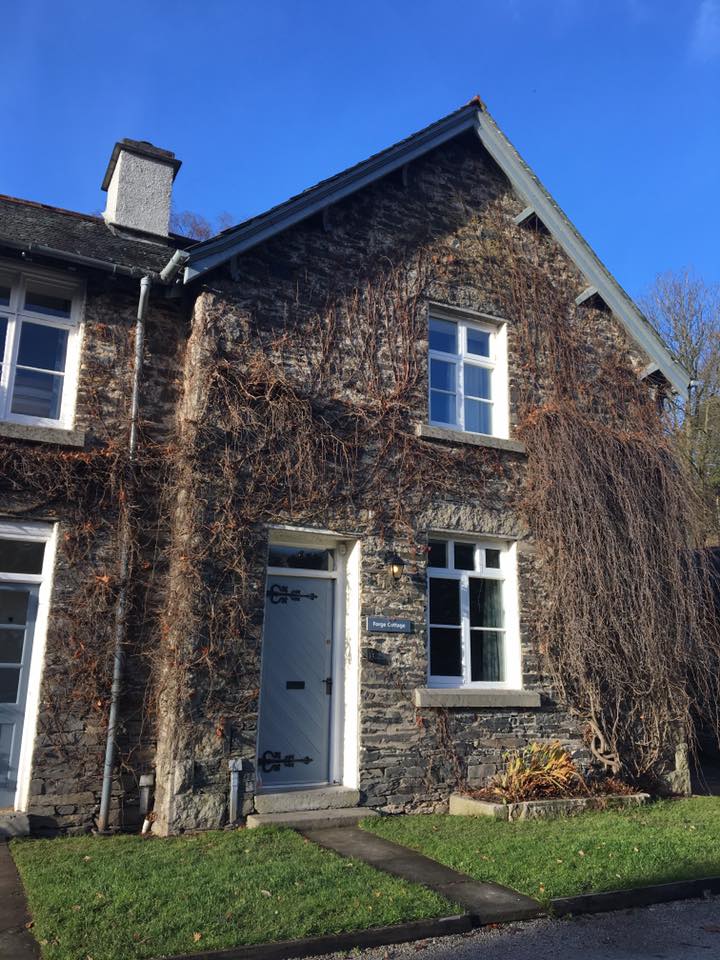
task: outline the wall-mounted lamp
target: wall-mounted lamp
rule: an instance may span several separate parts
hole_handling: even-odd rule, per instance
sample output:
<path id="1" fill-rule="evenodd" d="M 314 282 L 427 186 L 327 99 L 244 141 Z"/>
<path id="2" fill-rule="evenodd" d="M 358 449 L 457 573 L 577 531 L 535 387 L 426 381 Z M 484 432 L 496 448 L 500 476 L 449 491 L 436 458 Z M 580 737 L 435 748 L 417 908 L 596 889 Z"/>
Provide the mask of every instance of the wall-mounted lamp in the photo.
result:
<path id="1" fill-rule="evenodd" d="M 393 580 L 397 581 L 401 579 L 404 569 L 404 561 L 396 554 L 389 557 L 387 562 L 388 564 L 388 570 Z"/>

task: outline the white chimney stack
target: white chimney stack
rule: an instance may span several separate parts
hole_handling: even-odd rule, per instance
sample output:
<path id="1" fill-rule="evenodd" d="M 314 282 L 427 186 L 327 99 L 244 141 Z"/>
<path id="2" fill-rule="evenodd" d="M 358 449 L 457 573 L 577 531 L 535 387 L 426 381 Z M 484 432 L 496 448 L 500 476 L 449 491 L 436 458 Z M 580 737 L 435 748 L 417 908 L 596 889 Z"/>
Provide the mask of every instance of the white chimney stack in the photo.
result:
<path id="1" fill-rule="evenodd" d="M 125 139 L 115 144 L 101 188 L 107 192 L 106 208 L 103 215 L 108 224 L 156 235 L 168 236 L 172 189 L 172 185 L 181 163 L 172 152 L 158 148 L 148 142 Z"/>

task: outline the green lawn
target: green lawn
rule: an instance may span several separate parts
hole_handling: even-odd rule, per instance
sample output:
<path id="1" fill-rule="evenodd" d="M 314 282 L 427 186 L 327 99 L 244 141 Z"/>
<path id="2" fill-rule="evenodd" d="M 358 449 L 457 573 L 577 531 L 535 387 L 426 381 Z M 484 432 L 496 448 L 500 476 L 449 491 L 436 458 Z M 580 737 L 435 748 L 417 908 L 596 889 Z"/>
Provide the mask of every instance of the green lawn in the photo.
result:
<path id="1" fill-rule="evenodd" d="M 92 837 L 13 841 L 11 850 L 26 889 L 34 924 L 33 930 L 48 960 L 130 960 L 346 931 L 460 912 L 434 893 L 321 849 L 290 830 L 265 829 L 219 832 L 169 839 L 142 839 L 136 836 Z"/>
<path id="2" fill-rule="evenodd" d="M 481 818 L 437 815 L 378 818 L 362 822 L 365 829 L 409 847 L 477 879 L 498 882 L 546 902 L 551 898 L 720 874 L 720 798 L 709 797 L 659 802 L 627 812 L 597 812 L 564 819 L 510 823 Z"/>

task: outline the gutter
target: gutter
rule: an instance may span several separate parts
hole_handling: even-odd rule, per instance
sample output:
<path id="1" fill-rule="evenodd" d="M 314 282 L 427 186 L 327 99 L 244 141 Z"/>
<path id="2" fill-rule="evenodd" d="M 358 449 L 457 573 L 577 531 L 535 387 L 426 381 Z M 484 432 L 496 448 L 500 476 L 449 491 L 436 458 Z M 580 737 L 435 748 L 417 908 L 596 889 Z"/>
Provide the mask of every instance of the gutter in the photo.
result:
<path id="1" fill-rule="evenodd" d="M 128 446 L 128 484 L 120 530 L 119 586 L 114 622 L 114 639 L 113 672 L 101 795 L 97 832 L 101 834 L 108 834 L 108 826 L 113 772 L 117 750 L 117 734 L 120 699 L 124 669 L 124 647 L 127 631 L 127 615 L 130 566 L 132 546 L 130 515 L 135 493 L 135 474 L 134 469 L 137 451 L 140 389 L 145 331 L 145 323 L 149 303 L 152 280 L 150 275 L 144 275 L 140 280 L 140 286 L 135 333 L 134 364 L 131 393 L 130 428 Z M 187 258 L 185 252 L 177 250 L 159 276 L 160 281 L 169 285 Z"/>
<path id="2" fill-rule="evenodd" d="M 104 271 L 113 275 L 137 278 L 147 275 L 153 278 L 158 276 L 151 271 L 144 271 L 138 268 L 126 267 L 113 262 L 64 251 L 32 242 L 22 243 L 0 235 L 0 245 L 23 253 L 36 254 L 62 260 L 90 268 Z M 176 251 L 175 256 L 183 251 Z"/>

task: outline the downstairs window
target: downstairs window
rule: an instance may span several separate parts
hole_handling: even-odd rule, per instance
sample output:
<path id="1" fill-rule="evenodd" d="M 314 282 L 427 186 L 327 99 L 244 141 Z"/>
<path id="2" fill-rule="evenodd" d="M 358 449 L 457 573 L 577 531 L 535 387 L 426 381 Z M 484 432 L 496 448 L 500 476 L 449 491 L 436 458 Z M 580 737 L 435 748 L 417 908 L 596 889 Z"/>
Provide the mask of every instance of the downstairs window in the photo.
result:
<path id="1" fill-rule="evenodd" d="M 519 656 L 514 544 L 504 541 L 478 541 L 430 537 L 429 542 L 428 565 L 428 635 L 429 685 L 440 687 L 481 686 L 521 687 Z"/>

